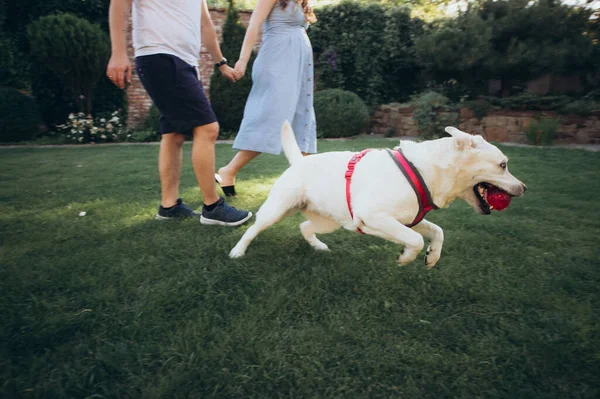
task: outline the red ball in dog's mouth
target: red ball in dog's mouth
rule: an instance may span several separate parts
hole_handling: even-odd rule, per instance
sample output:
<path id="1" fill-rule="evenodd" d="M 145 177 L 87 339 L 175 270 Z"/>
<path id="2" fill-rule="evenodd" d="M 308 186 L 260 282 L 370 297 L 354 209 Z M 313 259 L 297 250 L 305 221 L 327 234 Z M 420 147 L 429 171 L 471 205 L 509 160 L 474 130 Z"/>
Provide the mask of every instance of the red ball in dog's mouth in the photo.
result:
<path id="1" fill-rule="evenodd" d="M 489 214 L 491 210 L 495 210 L 500 211 L 506 209 L 511 203 L 512 196 L 505 191 L 487 182 L 483 182 L 478 184 L 474 187 L 474 191 L 480 202 L 483 210 L 485 214 Z"/>
<path id="2" fill-rule="evenodd" d="M 512 197 L 506 192 L 493 185 L 489 185 L 487 191 L 486 200 L 489 205 L 491 209 L 499 211 L 506 209 L 510 205 Z"/>

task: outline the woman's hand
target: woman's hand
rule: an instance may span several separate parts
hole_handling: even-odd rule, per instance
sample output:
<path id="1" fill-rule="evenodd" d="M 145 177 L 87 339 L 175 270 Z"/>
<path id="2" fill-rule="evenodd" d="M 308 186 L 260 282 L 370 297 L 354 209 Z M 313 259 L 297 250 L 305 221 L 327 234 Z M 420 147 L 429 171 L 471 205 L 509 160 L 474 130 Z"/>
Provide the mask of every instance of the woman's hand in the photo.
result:
<path id="1" fill-rule="evenodd" d="M 238 60 L 235 65 L 234 69 L 234 73 L 237 80 L 241 79 L 245 74 L 247 63 L 246 61 Z"/>

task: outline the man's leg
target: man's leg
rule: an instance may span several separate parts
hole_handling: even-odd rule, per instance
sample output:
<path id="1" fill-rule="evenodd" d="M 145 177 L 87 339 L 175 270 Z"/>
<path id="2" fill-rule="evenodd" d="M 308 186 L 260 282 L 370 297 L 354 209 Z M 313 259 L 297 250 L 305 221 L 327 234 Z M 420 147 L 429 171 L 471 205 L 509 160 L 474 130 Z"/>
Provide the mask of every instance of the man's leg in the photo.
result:
<path id="1" fill-rule="evenodd" d="M 179 194 L 179 187 L 182 162 L 182 149 L 185 138 L 184 135 L 176 133 L 162 134 L 159 153 L 159 173 L 161 185 L 161 204 L 163 208 L 169 208 L 176 205 Z"/>
<path id="2" fill-rule="evenodd" d="M 252 216 L 251 212 L 239 210 L 225 203 L 224 200 L 217 195 L 214 178 L 215 164 L 215 146 L 219 130 L 219 126 L 217 122 L 194 128 L 194 138 L 192 150 L 192 160 L 193 166 L 199 186 L 203 196 L 204 204 L 201 217 L 201 223 L 211 225 L 234 226 L 238 226 L 244 223 Z"/>
<path id="3" fill-rule="evenodd" d="M 204 199 L 204 205 L 211 205 L 215 203 L 220 199 L 217 193 L 214 179 L 215 163 L 215 146 L 219 131 L 219 124 L 216 122 L 210 124 L 196 127 L 193 132 L 192 162 L 197 181 Z"/>

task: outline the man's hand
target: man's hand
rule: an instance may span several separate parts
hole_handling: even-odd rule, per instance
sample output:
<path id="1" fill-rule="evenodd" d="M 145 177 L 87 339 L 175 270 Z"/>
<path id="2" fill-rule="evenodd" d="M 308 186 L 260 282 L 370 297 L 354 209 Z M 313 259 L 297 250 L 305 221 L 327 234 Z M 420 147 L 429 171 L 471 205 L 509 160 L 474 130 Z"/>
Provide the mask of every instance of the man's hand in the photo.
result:
<path id="1" fill-rule="evenodd" d="M 223 65 L 219 67 L 219 69 L 223 76 L 230 80 L 231 82 L 235 82 L 238 80 L 235 75 L 234 69 L 227 65 Z"/>
<path id="2" fill-rule="evenodd" d="M 234 72 L 235 74 L 235 78 L 238 80 L 242 78 L 245 74 L 245 73 L 247 66 L 247 62 L 240 60 L 238 60 L 235 65 Z"/>
<path id="3" fill-rule="evenodd" d="M 115 54 L 113 53 L 108 64 L 106 75 L 118 88 L 124 89 L 126 85 L 131 83 L 131 77 L 132 71 L 130 62 L 127 54 Z"/>

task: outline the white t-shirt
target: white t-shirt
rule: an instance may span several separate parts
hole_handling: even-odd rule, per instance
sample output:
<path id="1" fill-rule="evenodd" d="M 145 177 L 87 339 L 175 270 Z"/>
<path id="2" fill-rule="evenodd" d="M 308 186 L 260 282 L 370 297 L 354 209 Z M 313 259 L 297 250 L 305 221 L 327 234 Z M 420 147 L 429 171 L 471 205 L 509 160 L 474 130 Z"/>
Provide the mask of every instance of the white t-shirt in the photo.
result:
<path id="1" fill-rule="evenodd" d="M 201 50 L 201 24 L 202 4 L 203 0 L 133 0 L 132 13 L 133 35 L 133 44 L 136 57 L 140 56 L 164 53 L 176 56 L 191 65 L 197 66 Z"/>

